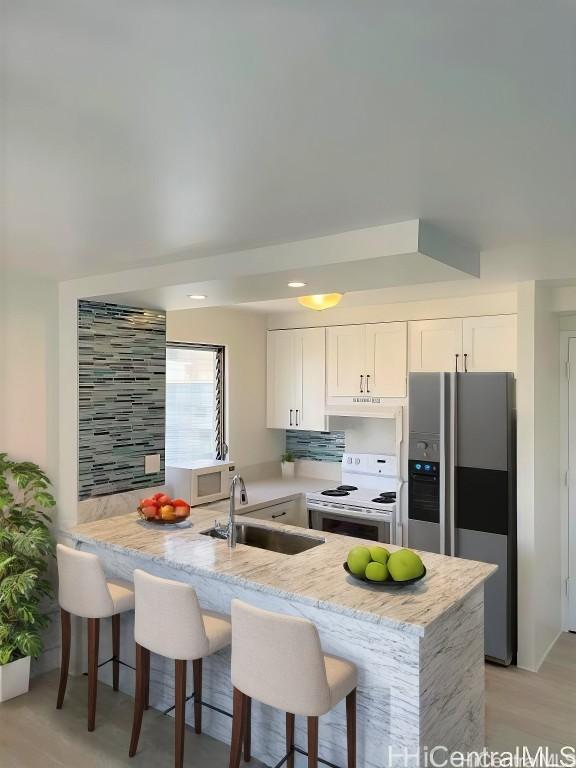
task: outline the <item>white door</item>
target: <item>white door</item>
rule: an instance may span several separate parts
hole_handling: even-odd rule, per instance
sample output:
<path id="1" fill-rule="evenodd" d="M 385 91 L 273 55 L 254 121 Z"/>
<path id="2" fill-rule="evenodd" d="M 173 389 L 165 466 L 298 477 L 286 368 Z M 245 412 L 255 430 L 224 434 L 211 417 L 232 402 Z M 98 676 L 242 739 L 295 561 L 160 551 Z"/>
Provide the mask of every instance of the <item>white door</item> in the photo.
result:
<path id="1" fill-rule="evenodd" d="M 517 346 L 516 315 L 500 315 L 496 316 L 472 317 L 463 319 L 463 341 L 464 367 L 469 372 L 516 372 L 516 350 Z"/>
<path id="2" fill-rule="evenodd" d="M 273 428 L 288 428 L 294 425 L 295 417 L 296 399 L 294 373 L 294 340 L 293 331 L 268 331 L 267 340 L 267 426 Z"/>
<path id="3" fill-rule="evenodd" d="M 455 319 L 414 321 L 409 323 L 410 372 L 445 372 L 462 371 L 462 319 Z"/>
<path id="4" fill-rule="evenodd" d="M 325 375 L 325 328 L 309 328 L 295 332 L 295 340 L 296 352 L 295 375 L 300 377 L 296 382 L 297 392 L 295 421 L 298 428 L 308 430 L 322 431 L 326 429 L 325 412 L 325 394 L 326 390 Z"/>
<path id="5" fill-rule="evenodd" d="M 568 538 L 569 553 L 568 608 L 568 629 L 576 632 L 576 338 L 570 338 L 569 343 L 569 355 L 568 360 L 569 370 L 568 393 Z"/>
<path id="6" fill-rule="evenodd" d="M 365 326 L 360 325 L 330 327 L 326 329 L 327 355 L 327 396 L 353 396 L 365 392 L 366 377 L 365 362 Z"/>
<path id="7" fill-rule="evenodd" d="M 406 396 L 407 361 L 407 322 L 392 322 L 365 326 L 366 352 L 366 371 L 367 377 L 366 393 L 380 397 L 396 397 L 400 398 Z"/>

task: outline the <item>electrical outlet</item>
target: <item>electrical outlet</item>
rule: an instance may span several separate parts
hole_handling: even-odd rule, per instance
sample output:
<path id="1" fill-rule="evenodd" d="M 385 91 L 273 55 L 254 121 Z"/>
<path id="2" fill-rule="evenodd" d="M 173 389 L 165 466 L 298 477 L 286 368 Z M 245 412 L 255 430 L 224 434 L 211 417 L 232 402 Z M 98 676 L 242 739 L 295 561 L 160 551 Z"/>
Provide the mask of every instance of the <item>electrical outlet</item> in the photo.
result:
<path id="1" fill-rule="evenodd" d="M 145 456 L 144 468 L 145 474 L 155 474 L 160 472 L 161 467 L 160 458 L 160 454 L 154 454 Z"/>

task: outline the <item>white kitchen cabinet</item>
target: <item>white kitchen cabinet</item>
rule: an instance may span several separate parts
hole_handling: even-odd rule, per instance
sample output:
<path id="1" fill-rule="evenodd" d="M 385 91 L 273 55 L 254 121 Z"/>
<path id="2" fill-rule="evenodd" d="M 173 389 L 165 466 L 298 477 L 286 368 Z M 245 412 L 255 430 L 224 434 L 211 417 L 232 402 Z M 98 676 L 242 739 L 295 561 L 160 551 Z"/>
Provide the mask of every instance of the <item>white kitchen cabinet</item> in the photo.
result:
<path id="1" fill-rule="evenodd" d="M 365 360 L 365 334 L 363 325 L 327 327 L 326 331 L 327 355 L 327 396 L 347 396 L 356 395 L 364 391 L 366 371 Z"/>
<path id="2" fill-rule="evenodd" d="M 455 319 L 427 320 L 410 322 L 409 332 L 410 338 L 410 372 L 435 372 L 463 370 L 461 363 L 463 354 L 462 345 L 462 321 L 459 317 Z"/>
<path id="3" fill-rule="evenodd" d="M 409 334 L 409 364 L 411 372 L 481 372 L 516 371 L 516 315 L 499 315 L 437 320 L 414 321 L 410 323 Z"/>
<path id="4" fill-rule="evenodd" d="M 407 324 L 403 322 L 392 322 L 365 326 L 366 362 L 367 379 L 366 386 L 366 392 L 374 396 L 385 397 L 406 397 L 407 365 Z"/>
<path id="5" fill-rule="evenodd" d="M 407 342 L 407 324 L 403 322 L 330 327 L 326 329 L 327 339 L 327 393 L 329 397 L 350 397 L 364 394 L 381 397 L 404 397 L 406 392 Z"/>
<path id="6" fill-rule="evenodd" d="M 268 352 L 267 365 L 267 426 L 273 428 L 323 431 L 326 427 L 325 412 L 325 328 L 310 328 L 304 329 L 269 331 L 267 347 Z"/>
<path id="7" fill-rule="evenodd" d="M 517 341 L 517 324 L 515 315 L 499 315 L 497 316 L 473 317 L 463 319 L 463 336 L 464 368 L 469 372 L 485 372 L 516 371 Z"/>
<path id="8" fill-rule="evenodd" d="M 295 499 L 270 506 L 246 513 L 242 517 L 276 522 L 288 525 L 293 525 L 307 528 L 306 511 L 303 502 Z M 239 514 L 241 513 L 241 506 L 238 510 Z"/>

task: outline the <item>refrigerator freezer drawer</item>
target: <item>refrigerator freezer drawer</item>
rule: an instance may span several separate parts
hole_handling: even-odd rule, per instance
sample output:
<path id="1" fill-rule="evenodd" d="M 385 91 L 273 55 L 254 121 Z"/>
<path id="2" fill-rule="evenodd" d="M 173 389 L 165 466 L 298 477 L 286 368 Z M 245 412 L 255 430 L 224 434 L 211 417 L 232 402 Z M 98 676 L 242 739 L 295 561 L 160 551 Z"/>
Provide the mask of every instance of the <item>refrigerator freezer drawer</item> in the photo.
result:
<path id="1" fill-rule="evenodd" d="M 417 520 L 408 520 L 408 546 L 418 550 L 436 553 L 440 553 L 441 529 L 439 524 Z"/>
<path id="2" fill-rule="evenodd" d="M 485 653 L 487 658 L 507 665 L 512 662 L 513 650 L 513 634 L 515 630 L 513 623 L 515 600 L 512 591 L 512 586 L 515 582 L 510 571 L 511 565 L 508 552 L 509 541 L 507 536 L 463 529 L 456 529 L 456 556 L 498 565 L 498 571 L 489 578 L 485 585 Z"/>

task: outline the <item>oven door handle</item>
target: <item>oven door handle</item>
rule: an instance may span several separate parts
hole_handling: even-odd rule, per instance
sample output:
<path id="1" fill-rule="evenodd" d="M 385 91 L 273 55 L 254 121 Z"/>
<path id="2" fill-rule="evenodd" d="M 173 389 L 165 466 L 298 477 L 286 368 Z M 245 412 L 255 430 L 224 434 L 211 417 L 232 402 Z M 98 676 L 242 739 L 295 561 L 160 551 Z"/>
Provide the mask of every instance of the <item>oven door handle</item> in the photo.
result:
<path id="1" fill-rule="evenodd" d="M 307 508 L 309 512 L 318 512 L 327 515 L 334 515 L 338 517 L 350 517 L 363 520 L 367 522 L 376 524 L 380 522 L 391 524 L 394 520 L 394 513 L 386 510 L 382 510 L 373 515 L 362 512 L 360 508 L 352 509 L 344 509 L 340 507 L 326 506 L 312 502 L 307 502 Z"/>

